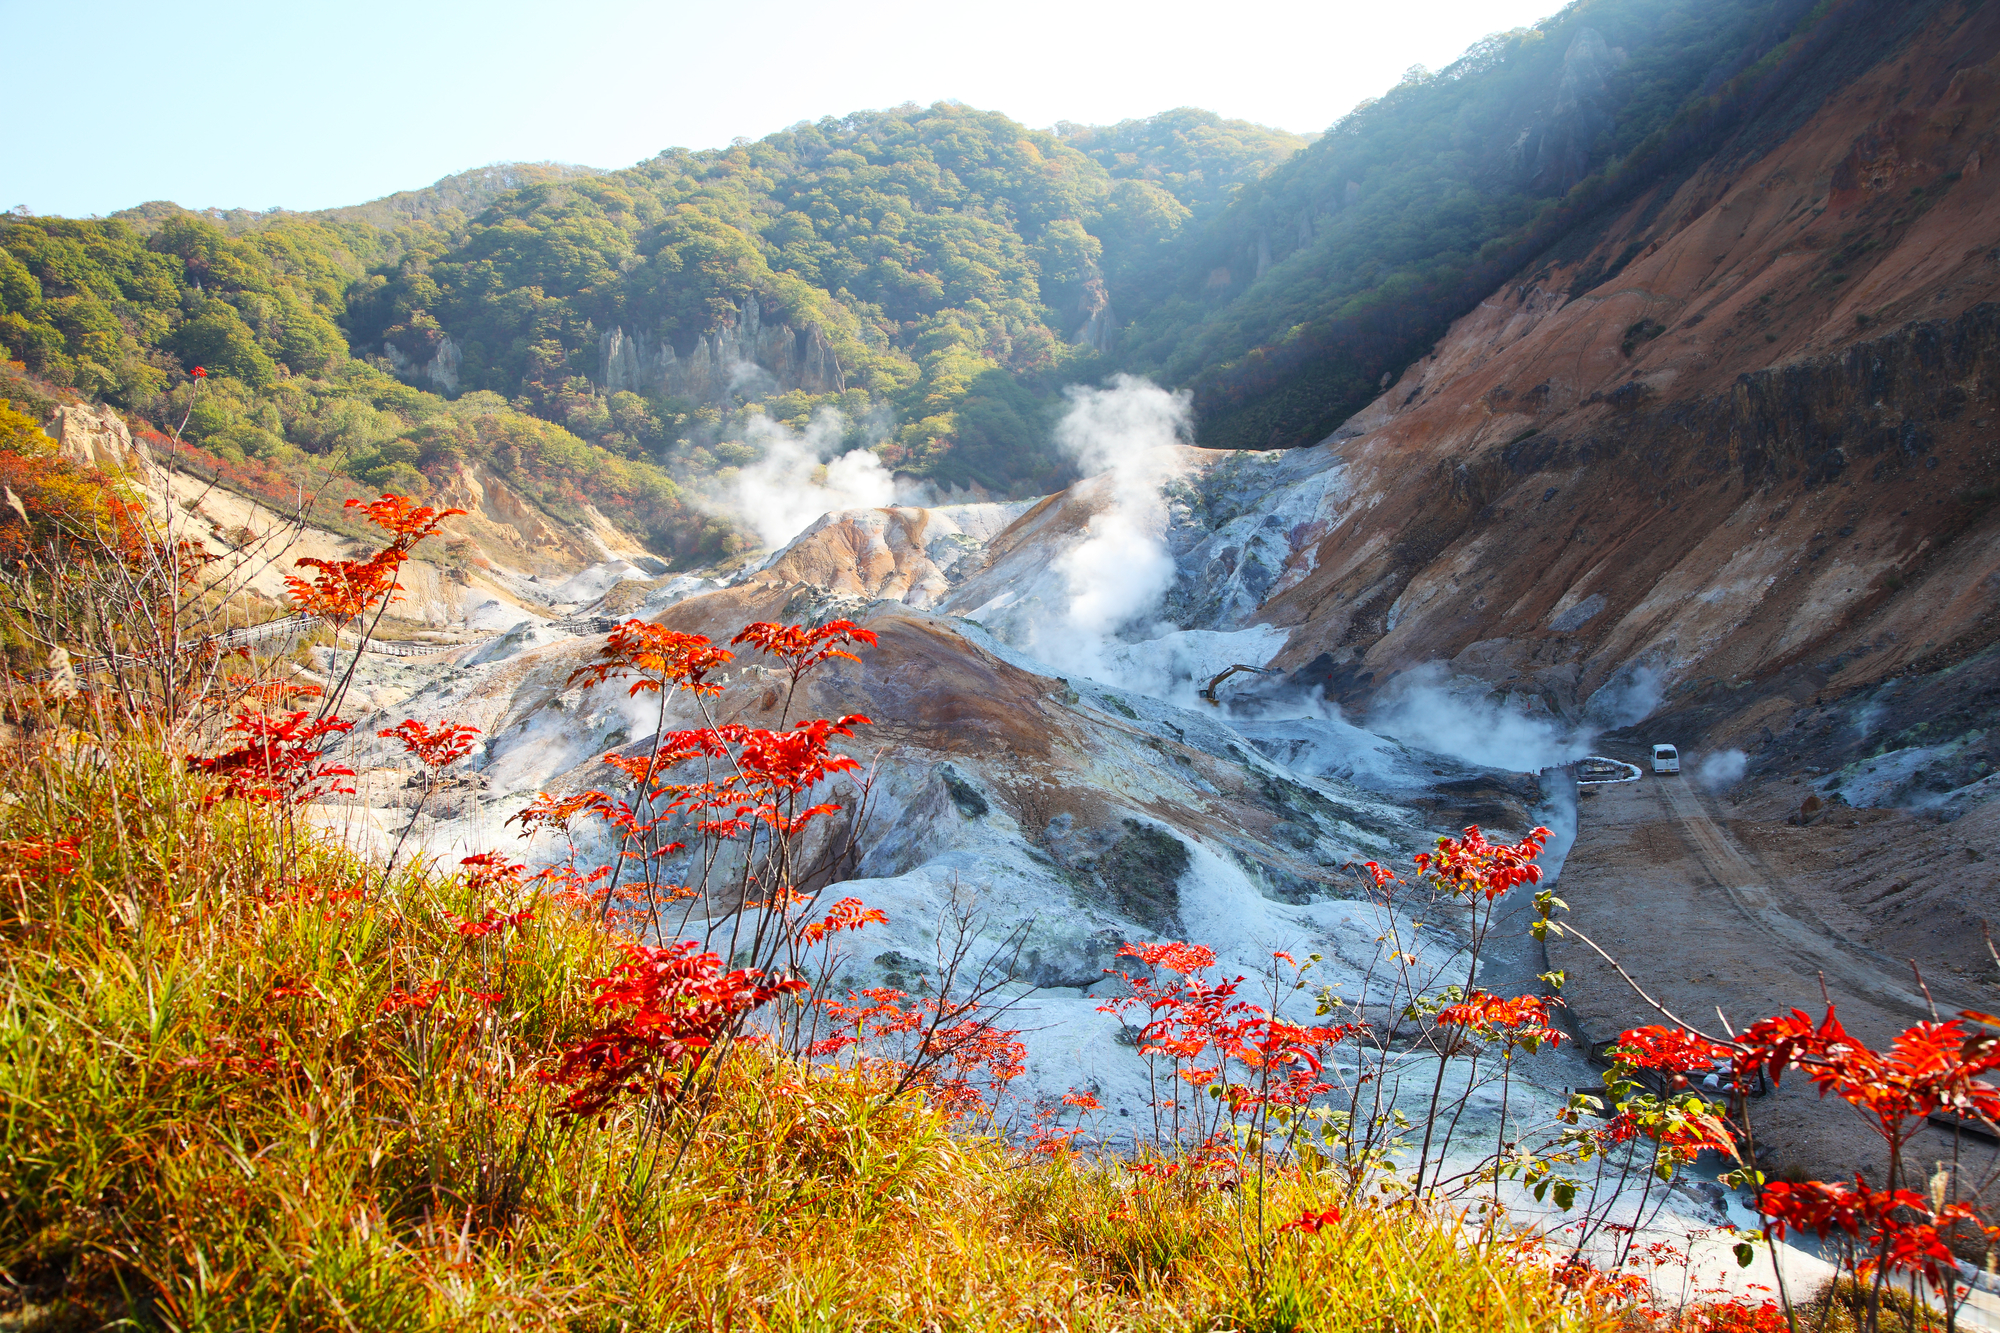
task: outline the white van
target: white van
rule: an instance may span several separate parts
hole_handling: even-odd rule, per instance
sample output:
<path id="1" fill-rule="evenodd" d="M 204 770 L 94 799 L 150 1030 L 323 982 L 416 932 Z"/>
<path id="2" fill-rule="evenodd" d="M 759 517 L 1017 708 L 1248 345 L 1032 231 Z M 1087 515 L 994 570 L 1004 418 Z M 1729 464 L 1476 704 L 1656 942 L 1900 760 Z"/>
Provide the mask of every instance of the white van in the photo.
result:
<path id="1" fill-rule="evenodd" d="M 1652 747 L 1652 767 L 1655 774 L 1679 773 L 1680 763 L 1677 750 L 1674 746 L 1666 744 L 1657 744 Z"/>

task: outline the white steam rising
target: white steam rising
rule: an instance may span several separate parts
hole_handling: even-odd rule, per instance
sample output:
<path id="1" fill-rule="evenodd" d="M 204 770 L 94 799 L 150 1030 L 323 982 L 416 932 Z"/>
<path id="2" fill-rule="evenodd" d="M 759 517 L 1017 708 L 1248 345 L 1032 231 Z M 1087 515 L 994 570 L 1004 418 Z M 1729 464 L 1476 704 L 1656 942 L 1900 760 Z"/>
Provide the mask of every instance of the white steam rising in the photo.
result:
<path id="1" fill-rule="evenodd" d="M 1552 717 L 1530 715 L 1497 703 L 1485 695 L 1453 688 L 1446 667 L 1433 661 L 1399 675 L 1371 719 L 1374 725 L 1408 744 L 1484 766 L 1530 772 L 1566 763 L 1587 755 L 1593 731 L 1569 726 Z"/>
<path id="2" fill-rule="evenodd" d="M 1746 771 L 1747 757 L 1743 751 L 1734 748 L 1712 752 L 1704 756 L 1696 771 L 1696 780 L 1704 786 L 1719 790 L 1733 785 L 1742 779 Z"/>
<path id="3" fill-rule="evenodd" d="M 1164 540 L 1168 512 L 1160 488 L 1179 471 L 1173 447 L 1189 441 L 1192 431 L 1188 393 L 1169 393 L 1143 378 L 1119 374 L 1105 390 L 1077 385 L 1066 390 L 1071 406 L 1056 429 L 1056 442 L 1093 481 L 1087 485 L 1100 505 L 1089 521 L 1082 541 L 1059 557 L 1054 567 L 1067 583 L 1067 601 L 1059 614 L 1033 626 L 1036 655 L 1061 668 L 1092 676 L 1107 675 L 1106 654 L 1121 632 L 1147 625 L 1175 580 L 1176 566 Z"/>
<path id="4" fill-rule="evenodd" d="M 1636 725 L 1658 709 L 1662 688 L 1660 673 L 1642 664 L 1621 671 L 1587 701 L 1582 725 L 1571 724 L 1549 715 L 1526 712 L 1496 700 L 1481 687 L 1454 684 L 1444 664 L 1432 662 L 1399 675 L 1374 713 L 1373 724 L 1404 742 L 1479 765 L 1521 771 L 1537 771 L 1585 757 L 1601 732 Z M 1742 756 L 1738 754 L 1735 777 L 1742 776 Z"/>
<path id="5" fill-rule="evenodd" d="M 1660 706 L 1662 681 L 1659 672 L 1641 663 L 1616 673 L 1613 679 L 1591 696 L 1586 708 L 1586 718 L 1600 730 L 1612 730 L 1636 724 L 1652 714 Z"/>
<path id="6" fill-rule="evenodd" d="M 847 424 L 842 416 L 832 408 L 822 408 L 801 434 L 758 414 L 747 427 L 747 442 L 762 450 L 759 460 L 741 469 L 721 494 L 711 501 L 722 513 L 755 532 L 763 545 L 777 547 L 789 541 L 826 513 L 847 509 L 872 508 L 898 503 L 921 503 L 926 498 L 914 492 L 905 495 L 877 455 L 865 447 L 839 453 Z"/>

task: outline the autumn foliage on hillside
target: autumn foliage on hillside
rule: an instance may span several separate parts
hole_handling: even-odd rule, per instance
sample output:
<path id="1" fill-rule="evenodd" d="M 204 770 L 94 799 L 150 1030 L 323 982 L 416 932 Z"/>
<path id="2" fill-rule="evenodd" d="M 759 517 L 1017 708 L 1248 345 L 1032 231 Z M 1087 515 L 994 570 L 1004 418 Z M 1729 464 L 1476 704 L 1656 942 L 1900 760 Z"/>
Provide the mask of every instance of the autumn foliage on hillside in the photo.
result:
<path id="1" fill-rule="evenodd" d="M 0 399 L 0 500 L 7 508 L 0 515 L 0 560 L 18 560 L 32 548 L 61 533 L 117 543 L 129 540 L 133 514 L 130 500 L 121 497 L 111 477 L 63 459 L 37 421 Z"/>

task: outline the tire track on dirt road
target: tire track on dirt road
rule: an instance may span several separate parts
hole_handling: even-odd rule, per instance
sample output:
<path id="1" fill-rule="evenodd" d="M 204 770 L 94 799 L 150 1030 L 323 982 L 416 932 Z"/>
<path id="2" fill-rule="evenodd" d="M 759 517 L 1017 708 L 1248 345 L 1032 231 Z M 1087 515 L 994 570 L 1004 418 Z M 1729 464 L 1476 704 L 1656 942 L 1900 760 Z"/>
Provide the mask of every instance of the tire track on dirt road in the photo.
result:
<path id="1" fill-rule="evenodd" d="M 1728 831 L 1709 814 L 1700 795 L 1680 779 L 1666 777 L 1651 783 L 1679 822 L 1705 871 L 1741 914 L 1789 956 L 1793 967 L 1805 975 L 1823 974 L 1830 985 L 1911 1021 L 1930 1019 L 1931 1012 L 1912 975 L 1894 961 L 1839 935 L 1786 890 L 1783 880 L 1742 849 Z M 1980 1008 L 1980 1002 L 1926 977 L 1941 1016 L 1949 1016 L 1961 1008 Z"/>

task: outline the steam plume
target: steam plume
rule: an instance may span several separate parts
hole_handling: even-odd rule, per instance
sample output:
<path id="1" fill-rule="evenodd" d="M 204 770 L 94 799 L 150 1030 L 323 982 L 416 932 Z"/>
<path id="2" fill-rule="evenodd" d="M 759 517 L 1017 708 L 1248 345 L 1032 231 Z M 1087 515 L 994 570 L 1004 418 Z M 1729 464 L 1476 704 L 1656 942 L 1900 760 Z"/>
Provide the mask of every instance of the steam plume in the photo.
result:
<path id="1" fill-rule="evenodd" d="M 1594 733 L 1587 729 L 1572 728 L 1551 717 L 1531 716 L 1494 702 L 1486 696 L 1452 688 L 1446 667 L 1433 661 L 1399 675 L 1372 719 L 1375 725 L 1403 742 L 1479 765 L 1529 772 L 1574 761 L 1586 754 Z"/>
<path id="2" fill-rule="evenodd" d="M 1591 697 L 1586 708 L 1586 718 L 1600 730 L 1614 730 L 1641 722 L 1658 708 L 1661 697 L 1661 679 L 1659 673 L 1649 666 L 1639 664 L 1623 669 Z"/>
<path id="3" fill-rule="evenodd" d="M 1727 749 L 1710 753 L 1704 756 L 1696 771 L 1696 781 L 1707 787 L 1719 790 L 1733 785 L 1742 779 L 1746 771 L 1747 757 L 1741 749 Z"/>
<path id="4" fill-rule="evenodd" d="M 760 414 L 747 427 L 748 442 L 762 449 L 761 459 L 741 469 L 714 504 L 725 514 L 754 531 L 765 546 L 777 547 L 789 541 L 826 513 L 847 509 L 880 507 L 915 497 L 899 494 L 897 484 L 878 456 L 864 447 L 838 453 L 845 433 L 845 419 L 832 408 L 822 408 L 801 434 Z"/>
<path id="5" fill-rule="evenodd" d="M 1105 652 L 1118 634 L 1150 621 L 1174 580 L 1177 567 L 1163 540 L 1168 516 L 1160 488 L 1179 470 L 1172 448 L 1192 437 L 1189 394 L 1169 393 L 1143 378 L 1119 374 L 1106 389 L 1075 385 L 1065 391 L 1071 406 L 1056 429 L 1056 441 L 1098 489 L 1103 505 L 1091 516 L 1082 541 L 1061 556 L 1053 566 L 1066 582 L 1067 602 L 1059 616 L 1034 627 L 1036 654 L 1060 667 L 1091 675 L 1105 674 Z"/>
<path id="6" fill-rule="evenodd" d="M 1455 687 L 1445 666 L 1434 661 L 1405 672 L 1395 680 L 1372 718 L 1374 725 L 1404 742 L 1479 765 L 1521 771 L 1537 771 L 1583 758 L 1602 732 L 1635 725 L 1656 711 L 1661 697 L 1661 677 L 1655 669 L 1640 664 L 1623 669 L 1587 701 L 1582 725 L 1571 725 L 1551 716 L 1526 713 L 1495 700 L 1484 689 Z M 1742 774 L 1739 754 L 1736 776 Z"/>

